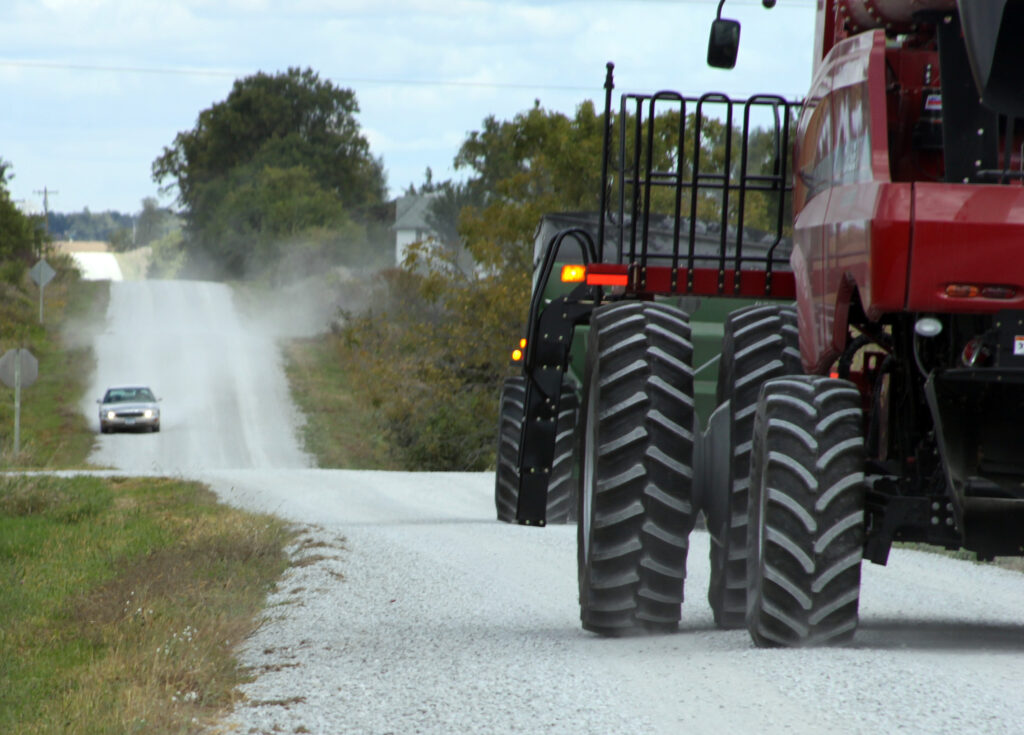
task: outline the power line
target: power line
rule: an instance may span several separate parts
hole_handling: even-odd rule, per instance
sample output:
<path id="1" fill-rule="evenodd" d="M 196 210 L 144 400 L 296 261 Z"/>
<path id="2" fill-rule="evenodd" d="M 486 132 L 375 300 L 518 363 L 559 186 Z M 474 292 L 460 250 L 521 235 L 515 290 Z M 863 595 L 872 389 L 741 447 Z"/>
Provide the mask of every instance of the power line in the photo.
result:
<path id="1" fill-rule="evenodd" d="M 0 59 L 0 66 L 19 68 L 30 68 L 73 71 L 194 76 L 205 76 L 231 78 L 238 78 L 255 72 L 249 72 L 181 67 L 147 67 L 83 64 L 59 62 Z M 459 80 L 358 77 L 330 77 L 331 81 L 340 84 L 366 84 L 412 86 L 447 86 L 452 87 L 590 92 L 600 88 L 600 84 L 591 86 L 520 83 L 510 82 L 480 82 Z"/>
<path id="2" fill-rule="evenodd" d="M 190 67 L 88 64 L 58 61 L 0 58 L 0 67 L 126 74 L 217 77 L 236 79 L 255 73 L 252 71 Z M 601 85 L 573 85 L 508 82 L 486 82 L 446 79 L 423 79 L 376 77 L 328 77 L 333 83 L 351 85 L 358 84 L 433 87 L 581 92 L 591 93 Z M 720 0 L 619 0 L 598 0 L 612 4 L 652 4 L 679 5 L 684 4 L 717 5 Z M 790 9 L 809 9 L 815 7 L 815 0 L 783 0 L 779 7 Z M 760 6 L 763 0 L 727 0 L 726 6 Z"/>

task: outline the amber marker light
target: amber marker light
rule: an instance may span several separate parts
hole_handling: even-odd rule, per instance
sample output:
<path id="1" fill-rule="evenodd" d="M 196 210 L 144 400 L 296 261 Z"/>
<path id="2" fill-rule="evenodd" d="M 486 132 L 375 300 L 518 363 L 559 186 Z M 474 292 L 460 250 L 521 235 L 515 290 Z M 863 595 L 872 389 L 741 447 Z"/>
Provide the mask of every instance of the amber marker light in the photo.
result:
<path id="1" fill-rule="evenodd" d="M 980 296 L 980 290 L 977 286 L 968 284 L 948 284 L 945 290 L 946 297 L 957 298 L 974 298 Z"/>
<path id="2" fill-rule="evenodd" d="M 512 360 L 517 362 L 522 360 L 527 343 L 527 338 L 521 338 L 519 343 L 519 347 L 513 350 L 512 355 Z"/>
<path id="3" fill-rule="evenodd" d="M 952 298 L 983 298 L 999 300 L 1006 300 L 1016 298 L 1017 292 L 1013 286 L 989 285 L 961 284 L 948 284 L 945 290 L 945 296 Z"/>
<path id="4" fill-rule="evenodd" d="M 561 272 L 561 281 L 567 283 L 579 283 L 584 281 L 586 276 L 586 270 L 585 266 L 576 264 L 577 265 L 563 265 Z"/>

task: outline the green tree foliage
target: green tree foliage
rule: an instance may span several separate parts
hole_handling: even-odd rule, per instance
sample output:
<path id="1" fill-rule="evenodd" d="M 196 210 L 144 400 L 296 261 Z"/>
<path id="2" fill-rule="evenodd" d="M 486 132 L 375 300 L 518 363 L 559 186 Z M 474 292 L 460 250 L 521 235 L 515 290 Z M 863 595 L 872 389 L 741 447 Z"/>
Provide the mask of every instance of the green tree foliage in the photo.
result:
<path id="1" fill-rule="evenodd" d="M 356 224 L 373 226 L 382 216 L 377 209 L 386 196 L 382 161 L 373 157 L 355 119 L 358 107 L 354 93 L 323 80 L 312 70 L 291 69 L 275 75 L 258 74 L 236 81 L 227 99 L 201 112 L 194 129 L 180 133 L 153 163 L 153 178 L 169 188 L 176 186 L 186 221 L 185 249 L 192 260 L 205 262 L 223 275 L 239 276 L 275 265 L 286 244 L 304 241 L 300 235 L 318 228 L 336 231 L 338 238 L 317 238 L 317 247 L 331 249 L 326 244 L 366 240 L 365 230 L 359 231 Z"/>
<path id="2" fill-rule="evenodd" d="M 0 279 L 13 284 L 19 283 L 24 273 L 42 253 L 46 239 L 43 218 L 24 215 L 11 199 L 7 183 L 13 176 L 10 163 L 0 158 Z"/>
<path id="3" fill-rule="evenodd" d="M 151 244 L 181 226 L 181 221 L 170 208 L 162 207 L 154 196 L 142 199 L 140 211 L 134 215 L 110 210 L 94 214 L 87 208 L 75 213 L 48 212 L 49 233 L 55 240 L 108 241 L 115 251 L 124 251 Z"/>
<path id="4" fill-rule="evenodd" d="M 119 230 L 126 230 L 130 233 L 132 226 L 132 216 L 111 210 L 97 213 L 91 212 L 87 207 L 80 212 L 72 213 L 48 212 L 49 231 L 52 237 L 57 240 L 98 241 L 111 241 Z"/>
<path id="5" fill-rule="evenodd" d="M 146 197 L 141 201 L 142 208 L 135 218 L 133 242 L 136 247 L 149 245 L 181 227 L 181 221 L 170 208 L 160 206 L 158 200 L 153 197 Z"/>
<path id="6" fill-rule="evenodd" d="M 171 232 L 152 243 L 150 257 L 148 261 L 147 274 L 148 278 L 161 278 L 168 279 L 177 277 L 183 268 L 185 255 L 182 245 L 182 233 L 179 229 Z"/>
<path id="7" fill-rule="evenodd" d="M 592 103 L 588 101 L 580 105 L 573 118 L 544 110 L 539 105 L 509 121 L 500 122 L 491 116 L 484 121 L 483 130 L 471 133 L 455 158 L 456 168 L 470 168 L 473 172 L 468 185 L 470 190 L 484 204 L 463 209 L 460 228 L 467 247 L 484 269 L 526 274 L 527 280 L 532 267 L 532 245 L 533 233 L 542 215 L 550 211 L 597 210 L 600 193 L 601 154 L 603 142 L 603 116 L 596 114 Z"/>
<path id="8" fill-rule="evenodd" d="M 509 370 L 509 353 L 522 334 L 530 288 L 533 232 L 542 213 L 570 209 L 596 209 L 599 194 L 601 122 L 587 102 L 571 117 L 536 106 L 507 122 L 487 117 L 481 131 L 472 133 L 461 148 L 455 165 L 472 173 L 465 182 L 434 184 L 429 177 L 421 191 L 434 193 L 429 217 L 444 243 L 424 243 L 412 248 L 405 267 L 387 272 L 377 279 L 373 308 L 349 319 L 339 336 L 339 349 L 356 374 L 354 379 L 377 410 L 399 463 L 411 469 L 485 470 L 493 461 L 497 385 Z M 461 250 L 472 254 L 471 267 L 459 263 Z"/>
<path id="9" fill-rule="evenodd" d="M 505 122 L 489 116 L 479 130 L 470 134 L 457 155 L 456 166 L 469 174 L 462 183 L 434 182 L 429 171 L 420 192 L 432 195 L 428 220 L 441 242 L 428 242 L 412 248 L 404 267 L 378 278 L 372 309 L 349 319 L 338 338 L 339 351 L 360 389 L 378 411 L 399 464 L 410 469 L 483 469 L 493 465 L 498 390 L 502 379 L 514 371 L 507 357 L 524 332 L 532 280 L 534 232 L 542 216 L 548 212 L 595 211 L 599 208 L 604 119 L 587 101 L 571 117 L 543 109 L 539 104 Z M 693 174 L 692 150 L 678 148 L 680 112 L 670 110 L 656 117 L 651 155 L 655 170 L 678 170 L 687 181 Z M 725 175 L 726 127 L 718 120 L 708 120 L 701 126 L 699 144 L 700 171 Z M 747 159 L 749 172 L 768 173 L 778 161 L 771 134 L 760 131 L 751 136 Z M 721 221 L 721 192 L 699 191 L 698 217 Z M 767 226 L 768 207 L 754 196 L 744 204 L 746 226 Z M 675 193 L 663 188 L 653 196 L 652 212 L 673 213 Z M 735 135 L 731 175 L 738 176 L 740 139 Z M 637 154 L 627 135 L 626 168 Z M 617 176 L 612 176 L 609 197 L 618 202 Z M 612 120 L 611 141 L 619 141 L 619 120 Z M 735 198 L 730 200 L 729 224 L 736 224 Z M 688 115 L 685 131 L 696 136 L 694 118 Z M 468 268 L 461 254 L 471 255 Z"/>

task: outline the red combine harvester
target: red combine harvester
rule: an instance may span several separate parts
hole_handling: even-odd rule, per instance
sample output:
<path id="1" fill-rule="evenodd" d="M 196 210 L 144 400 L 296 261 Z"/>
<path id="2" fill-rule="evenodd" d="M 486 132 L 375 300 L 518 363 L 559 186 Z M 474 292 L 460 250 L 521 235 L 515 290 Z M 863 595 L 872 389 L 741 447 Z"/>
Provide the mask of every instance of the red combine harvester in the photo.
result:
<path id="1" fill-rule="evenodd" d="M 571 294 L 548 302 L 535 295 L 525 356 L 516 520 L 543 526 L 558 410 L 574 330 L 589 329 L 576 438 L 580 603 L 583 628 L 603 634 L 676 628 L 680 614 L 688 534 L 702 511 L 712 537 L 710 602 L 720 627 L 748 627 L 755 644 L 791 646 L 846 641 L 856 632 L 862 559 L 884 565 L 894 540 L 973 550 L 980 559 L 1024 554 L 1024 157 L 1024 82 L 1024 4 L 1000 0 L 818 0 L 813 83 L 802 105 L 767 95 L 736 101 L 714 94 L 691 99 L 671 92 L 624 96 L 617 116 L 611 112 L 611 66 L 606 85 L 606 135 L 618 125 L 617 155 L 607 142 L 602 207 L 596 234 L 576 229 L 551 238 L 538 281 L 544 283 L 566 242 L 578 243 L 585 279 Z M 758 299 L 730 314 L 723 325 L 715 410 L 703 427 L 695 417 L 691 312 L 699 296 Z M 712 26 L 708 63 L 729 68 L 735 61 L 740 27 L 720 16 Z M 706 146 L 712 128 L 721 132 L 713 157 Z M 791 141 L 789 120 L 800 112 Z"/>

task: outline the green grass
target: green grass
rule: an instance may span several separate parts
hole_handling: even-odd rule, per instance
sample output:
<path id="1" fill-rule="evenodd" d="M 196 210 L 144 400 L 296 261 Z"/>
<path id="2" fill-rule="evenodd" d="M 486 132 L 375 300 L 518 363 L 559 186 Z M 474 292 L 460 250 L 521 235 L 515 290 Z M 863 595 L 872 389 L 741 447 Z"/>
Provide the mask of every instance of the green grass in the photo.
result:
<path id="1" fill-rule="evenodd" d="M 398 469 L 398 463 L 389 450 L 372 407 L 353 389 L 349 366 L 345 362 L 347 352 L 338 348 L 337 340 L 328 335 L 315 338 L 294 340 L 285 347 L 286 369 L 293 398 L 305 418 L 303 433 L 306 450 L 317 458 L 318 467 L 326 468 L 379 469 Z"/>
<path id="2" fill-rule="evenodd" d="M 91 477 L 9 476 L 0 478 L 0 731 L 7 733 L 198 733 L 237 699 L 235 688 L 244 678 L 233 656 L 233 647 L 253 629 L 264 598 L 288 563 L 284 548 L 293 535 L 280 520 L 243 513 L 218 504 L 213 495 L 200 484 L 167 479 L 104 479 Z"/>
<path id="3" fill-rule="evenodd" d="M 55 258 L 58 275 L 45 289 L 44 324 L 39 325 L 38 292 L 26 277 L 18 288 L 5 283 L 0 297 L 5 303 L 0 316 L 0 354 L 14 348 L 27 348 L 39 360 L 38 381 L 21 390 L 20 453 L 14 455 L 14 390 L 0 383 L 0 469 L 19 469 L 84 467 L 96 439 L 95 433 L 80 409 L 80 401 L 95 365 L 87 339 L 82 338 L 88 326 L 105 313 L 109 290 L 109 283 L 81 281 L 63 267 L 61 259 Z"/>
<path id="4" fill-rule="evenodd" d="M 0 475 L 0 733 L 197 733 L 220 718 L 238 699 L 237 686 L 246 676 L 234 656 L 235 647 L 254 629 L 267 593 L 289 564 L 285 548 L 294 535 L 282 521 L 222 507 L 203 485 L 171 479 L 82 477 L 65 479 L 44 475 Z M 79 281 L 67 258 L 47 256 L 59 275 L 45 288 L 45 323 L 39 324 L 38 291 L 26 276 L 16 283 L 0 280 L 0 353 L 19 346 L 29 349 L 39 361 L 39 380 L 22 390 L 21 452 L 13 453 L 13 390 L 0 385 L 0 470 L 85 467 L 97 435 L 79 408 L 94 366 L 90 330 L 102 322 L 109 298 L 109 283 Z"/>

